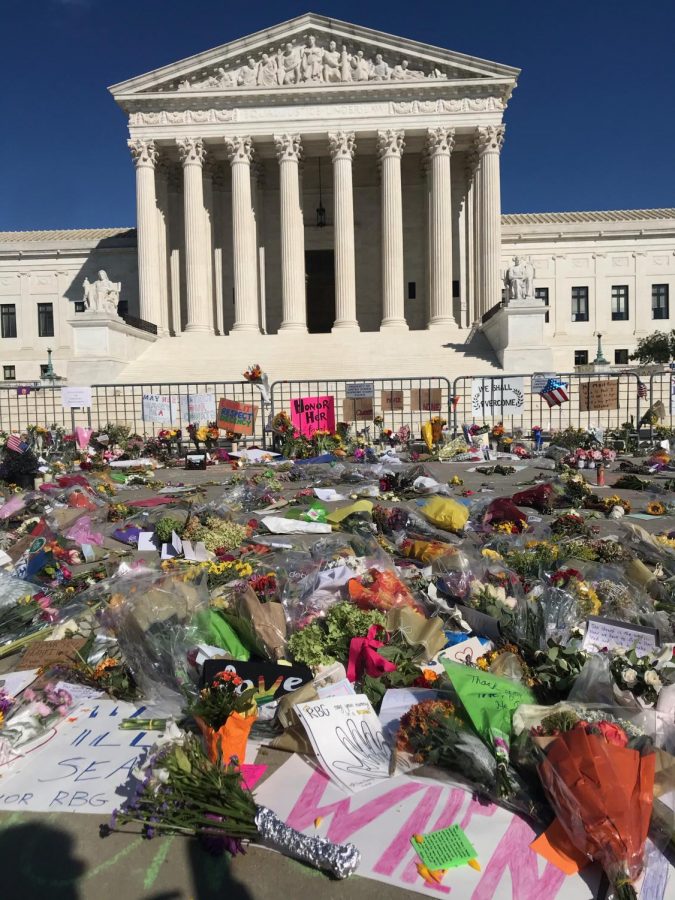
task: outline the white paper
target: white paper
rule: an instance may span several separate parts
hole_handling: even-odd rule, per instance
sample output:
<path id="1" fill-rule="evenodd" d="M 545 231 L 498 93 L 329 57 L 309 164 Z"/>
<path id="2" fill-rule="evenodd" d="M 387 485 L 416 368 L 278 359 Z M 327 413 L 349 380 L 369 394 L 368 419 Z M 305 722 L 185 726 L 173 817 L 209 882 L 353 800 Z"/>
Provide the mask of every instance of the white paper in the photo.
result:
<path id="1" fill-rule="evenodd" d="M 504 376 L 493 380 L 489 379 L 477 378 L 472 379 L 472 410 L 474 415 L 479 417 L 496 413 L 506 416 L 513 415 L 520 415 L 525 406 L 524 383 L 524 377 L 514 377 Z"/>
<path id="2" fill-rule="evenodd" d="M 287 824 L 308 835 L 322 837 L 335 842 L 353 843 L 362 855 L 357 875 L 397 886 L 406 892 L 401 898 L 414 892 L 430 897 L 465 898 L 471 900 L 594 900 L 601 877 L 598 867 L 588 867 L 581 876 L 566 876 L 531 850 L 529 844 L 537 836 L 528 823 L 504 809 L 478 799 L 460 785 L 412 776 L 397 776 L 351 796 L 302 759 L 298 754 L 291 754 L 289 759 L 255 789 L 256 802 L 270 808 Z M 438 887 L 427 885 L 415 866 L 419 859 L 410 842 L 411 835 L 440 829 L 454 823 L 460 824 L 475 847 L 482 871 L 478 872 L 467 865 L 452 869 Z"/>
<path id="3" fill-rule="evenodd" d="M 587 623 L 587 628 L 581 648 L 590 652 L 597 652 L 605 648 L 609 649 L 620 648 L 629 649 L 635 645 L 636 651 L 639 656 L 648 655 L 657 645 L 656 636 L 647 630 L 642 631 L 627 623 L 623 624 L 610 620 L 590 617 Z"/>
<path id="4" fill-rule="evenodd" d="M 92 388 L 87 386 L 85 387 L 61 387 L 61 400 L 63 408 L 90 408 L 92 405 Z"/>
<path id="5" fill-rule="evenodd" d="M 334 488 L 314 488 L 314 492 L 318 499 L 324 502 L 336 502 L 345 500 L 346 496 L 337 492 Z"/>
<path id="6" fill-rule="evenodd" d="M 113 460 L 108 463 L 109 466 L 115 468 L 149 467 L 157 467 L 156 461 L 150 458 L 137 458 L 139 459 L 121 460 Z"/>
<path id="7" fill-rule="evenodd" d="M 59 681 L 56 685 L 56 690 L 65 690 L 70 694 L 75 704 L 79 704 L 85 701 L 87 701 L 105 696 L 103 692 L 82 684 L 63 681 Z"/>
<path id="8" fill-rule="evenodd" d="M 140 532 L 138 536 L 138 542 L 137 549 L 140 551 L 145 551 L 156 552 L 158 548 L 155 542 L 155 532 Z"/>
<path id="9" fill-rule="evenodd" d="M 37 676 L 39 669 L 32 669 L 23 671 L 9 672 L 0 675 L 0 691 L 3 691 L 11 697 L 15 697 L 19 694 L 34 681 Z"/>
<path id="10" fill-rule="evenodd" d="M 295 705 L 295 709 L 305 729 L 322 768 L 341 787 L 351 792 L 358 792 L 389 778 L 389 771 L 392 751 L 385 739 L 380 722 L 366 695 L 355 695 L 351 697 L 334 697 Z"/>
<path id="11" fill-rule="evenodd" d="M 208 561 L 209 559 L 213 559 L 215 555 L 206 549 L 204 542 L 198 542 L 193 546 L 191 542 L 186 540 L 182 542 L 183 554 L 184 558 L 189 561 L 200 562 Z"/>
<path id="12" fill-rule="evenodd" d="M 180 413 L 182 421 L 197 424 L 207 423 L 216 420 L 216 400 L 214 395 L 205 393 L 203 394 L 180 395 Z"/>
<path id="13" fill-rule="evenodd" d="M 366 398 L 370 398 L 374 397 L 374 382 L 350 382 L 345 385 L 345 397 L 349 399 Z"/>
<path id="14" fill-rule="evenodd" d="M 91 544 L 86 543 L 82 543 L 81 547 L 84 558 L 86 562 L 91 562 L 95 561 L 96 557 L 95 552 Z"/>
<path id="15" fill-rule="evenodd" d="M 0 549 L 0 566 L 4 566 L 12 563 L 12 559 L 5 551 Z"/>
<path id="16" fill-rule="evenodd" d="M 286 519 L 281 517 L 267 516 L 262 519 L 263 524 L 272 534 L 327 534 L 332 532 L 332 527 L 329 523 L 306 522 L 299 520 Z"/>
<path id="17" fill-rule="evenodd" d="M 236 458 L 240 458 L 245 461 L 255 463 L 279 456 L 280 454 L 270 451 L 257 448 L 252 448 L 229 452 L 229 455 Z"/>
<path id="18" fill-rule="evenodd" d="M 165 425 L 170 425 L 178 423 L 179 419 L 179 405 L 178 396 L 144 393 L 142 396 L 142 414 L 144 422 L 156 422 Z"/>
<path id="19" fill-rule="evenodd" d="M 162 545 L 161 556 L 161 560 L 174 558 L 182 553 L 182 541 L 175 531 L 172 531 L 172 538 L 170 543 L 165 543 Z"/>
<path id="20" fill-rule="evenodd" d="M 330 683 L 322 687 L 315 687 L 320 698 L 324 699 L 328 697 L 342 697 L 355 695 L 355 691 L 351 682 L 346 677 L 335 683 Z"/>
<path id="21" fill-rule="evenodd" d="M 0 811 L 19 810 L 25 812 L 67 812 L 95 814 L 99 816 L 111 813 L 133 789 L 135 782 L 130 773 L 159 736 L 157 732 L 120 730 L 118 726 L 124 718 L 147 714 L 145 707 L 106 698 L 85 702 L 63 720 L 50 740 L 30 754 L 23 763 L 19 760 L 19 772 L 13 772 L 11 767 L 0 783 Z"/>
<path id="22" fill-rule="evenodd" d="M 476 659 L 493 649 L 493 645 L 490 641 L 483 643 L 476 637 L 470 637 L 463 641 L 443 649 L 424 666 L 424 668 L 430 668 L 435 672 L 439 674 L 445 674 L 445 669 L 442 663 L 444 659 L 464 664 L 474 664 Z"/>
<path id="23" fill-rule="evenodd" d="M 398 689 L 388 689 L 383 698 L 380 710 L 379 717 L 383 732 L 388 743 L 393 747 L 396 734 L 398 730 L 401 718 L 415 705 L 426 700 L 434 699 L 438 696 L 438 692 L 432 689 L 416 688 L 402 688 Z"/>

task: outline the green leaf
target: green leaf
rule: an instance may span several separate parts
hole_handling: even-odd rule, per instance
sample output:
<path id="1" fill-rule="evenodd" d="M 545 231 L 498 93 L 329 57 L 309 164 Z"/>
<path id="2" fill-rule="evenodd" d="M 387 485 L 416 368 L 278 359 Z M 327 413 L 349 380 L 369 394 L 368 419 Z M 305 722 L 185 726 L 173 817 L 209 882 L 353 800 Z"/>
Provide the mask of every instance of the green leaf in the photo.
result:
<path id="1" fill-rule="evenodd" d="M 189 759 L 182 748 L 178 746 L 174 751 L 174 757 L 180 770 L 187 774 L 191 774 L 192 768 Z"/>

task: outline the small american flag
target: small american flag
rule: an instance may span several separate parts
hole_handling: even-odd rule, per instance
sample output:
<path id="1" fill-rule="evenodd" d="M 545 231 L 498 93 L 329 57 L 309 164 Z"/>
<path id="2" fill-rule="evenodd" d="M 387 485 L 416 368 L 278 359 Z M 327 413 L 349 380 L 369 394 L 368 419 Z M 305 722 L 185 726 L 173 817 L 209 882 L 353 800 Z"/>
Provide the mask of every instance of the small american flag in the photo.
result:
<path id="1" fill-rule="evenodd" d="M 22 441 L 18 435 L 12 434 L 7 439 L 6 444 L 7 448 L 15 452 L 20 453 L 24 453 L 28 448 L 28 444 Z"/>
<path id="2" fill-rule="evenodd" d="M 646 399 L 648 392 L 647 385 L 642 381 L 638 379 L 638 386 L 637 391 L 638 397 L 642 399 Z"/>

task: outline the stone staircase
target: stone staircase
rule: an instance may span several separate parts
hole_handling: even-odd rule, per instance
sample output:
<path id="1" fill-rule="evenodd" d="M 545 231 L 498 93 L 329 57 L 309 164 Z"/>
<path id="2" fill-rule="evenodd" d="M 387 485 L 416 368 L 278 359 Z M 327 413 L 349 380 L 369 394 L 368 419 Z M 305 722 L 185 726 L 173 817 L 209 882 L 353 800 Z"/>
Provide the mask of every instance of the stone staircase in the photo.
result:
<path id="1" fill-rule="evenodd" d="M 115 379 L 116 383 L 153 383 L 223 381 L 239 381 L 243 372 L 251 363 L 259 363 L 272 380 L 325 379 L 354 379 L 384 377 L 444 376 L 450 379 L 463 375 L 498 375 L 501 371 L 491 348 L 482 334 L 475 334 L 469 343 L 465 342 L 470 333 L 457 327 L 441 331 L 340 332 L 310 335 L 285 332 L 274 335 L 241 332 L 223 336 L 189 333 L 159 339 L 136 359 L 128 364 Z"/>

